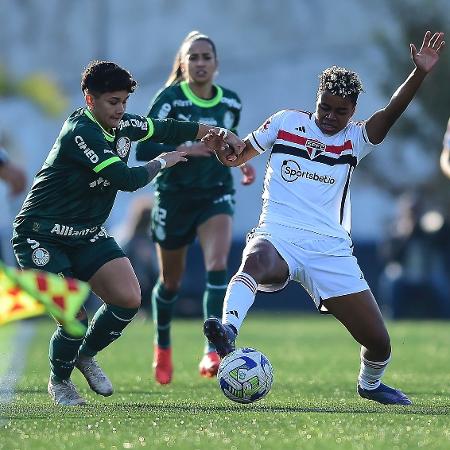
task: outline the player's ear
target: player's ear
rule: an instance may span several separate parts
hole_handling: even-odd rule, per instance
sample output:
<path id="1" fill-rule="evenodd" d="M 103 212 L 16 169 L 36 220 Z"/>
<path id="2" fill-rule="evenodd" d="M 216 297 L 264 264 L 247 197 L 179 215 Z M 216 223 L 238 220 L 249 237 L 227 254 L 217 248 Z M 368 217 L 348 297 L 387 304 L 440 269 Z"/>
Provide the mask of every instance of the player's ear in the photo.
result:
<path id="1" fill-rule="evenodd" d="M 94 106 L 94 96 L 92 94 L 86 93 L 85 94 L 85 99 L 87 106 L 92 107 Z"/>

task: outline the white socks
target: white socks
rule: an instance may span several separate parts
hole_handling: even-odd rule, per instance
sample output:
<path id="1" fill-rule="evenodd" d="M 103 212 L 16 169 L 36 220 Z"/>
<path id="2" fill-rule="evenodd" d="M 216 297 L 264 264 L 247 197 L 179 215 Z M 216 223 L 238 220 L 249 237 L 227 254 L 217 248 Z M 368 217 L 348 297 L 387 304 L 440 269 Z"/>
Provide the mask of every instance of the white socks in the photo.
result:
<path id="1" fill-rule="evenodd" d="M 391 359 L 390 355 L 386 361 L 380 362 L 376 362 L 370 361 L 364 358 L 362 354 L 362 348 L 361 351 L 361 361 L 360 372 L 358 378 L 358 382 L 360 386 L 364 389 L 369 390 L 373 390 L 379 387 L 380 383 L 380 380 L 383 375 L 386 368 Z"/>
<path id="2" fill-rule="evenodd" d="M 247 313 L 254 301 L 257 290 L 257 282 L 249 275 L 243 272 L 237 272 L 230 281 L 224 300 L 222 322 L 225 324 L 232 325 L 238 332 Z"/>

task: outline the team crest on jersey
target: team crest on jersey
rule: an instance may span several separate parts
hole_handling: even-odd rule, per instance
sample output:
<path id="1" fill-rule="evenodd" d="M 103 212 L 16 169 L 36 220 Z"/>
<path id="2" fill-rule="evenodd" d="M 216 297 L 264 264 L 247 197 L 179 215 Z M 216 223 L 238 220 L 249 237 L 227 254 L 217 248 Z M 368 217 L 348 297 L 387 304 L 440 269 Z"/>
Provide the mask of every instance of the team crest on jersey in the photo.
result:
<path id="1" fill-rule="evenodd" d="M 131 142 L 129 138 L 127 137 L 122 137 L 118 139 L 116 146 L 116 150 L 118 155 L 123 158 L 123 157 L 127 156 L 131 146 Z"/>
<path id="2" fill-rule="evenodd" d="M 312 139 L 308 139 L 305 144 L 305 147 L 307 151 L 310 158 L 310 159 L 314 159 L 326 150 L 326 145 L 322 143 L 319 141 Z"/>
<path id="3" fill-rule="evenodd" d="M 40 267 L 44 266 L 49 262 L 50 258 L 50 253 L 44 248 L 40 247 L 40 248 L 35 249 L 32 254 L 32 260 L 35 265 Z"/>
<path id="4" fill-rule="evenodd" d="M 223 118 L 223 125 L 225 128 L 230 129 L 232 128 L 234 123 L 235 117 L 234 113 L 230 111 L 226 111 Z"/>

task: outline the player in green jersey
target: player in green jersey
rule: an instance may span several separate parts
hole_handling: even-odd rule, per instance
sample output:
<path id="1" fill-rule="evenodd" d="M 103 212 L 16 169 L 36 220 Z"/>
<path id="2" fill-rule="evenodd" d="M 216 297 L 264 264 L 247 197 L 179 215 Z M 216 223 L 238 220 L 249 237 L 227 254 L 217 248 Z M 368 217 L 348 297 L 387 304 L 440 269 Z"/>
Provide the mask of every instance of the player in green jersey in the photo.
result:
<path id="1" fill-rule="evenodd" d="M 82 74 L 81 88 L 85 98 L 86 106 L 75 111 L 66 121 L 41 170 L 37 173 L 32 187 L 15 221 L 12 242 L 19 265 L 24 268 L 36 268 L 88 281 L 92 289 L 104 302 L 91 321 L 83 338 L 74 338 L 58 326 L 50 341 L 49 357 L 51 368 L 48 390 L 55 403 L 63 405 L 77 405 L 86 403 L 70 380 L 71 372 L 75 366 L 81 371 L 94 391 L 104 396 L 112 395 L 112 385 L 95 360 L 95 355 L 119 337 L 138 311 L 141 301 L 141 291 L 131 264 L 113 238 L 109 236 L 103 225 L 113 206 L 117 190 L 134 191 L 148 184 L 159 172 L 180 162 L 186 161 L 185 152 L 177 151 L 160 154 L 143 166 L 128 168 L 127 162 L 132 141 L 152 140 L 174 144 L 200 138 L 212 127 L 192 122 L 153 119 L 125 113 L 127 101 L 137 84 L 128 71 L 111 62 L 92 61 Z M 233 133 L 227 133 L 223 140 L 238 147 L 241 142 Z M 78 315 L 79 319 L 88 326 L 87 314 L 83 308 Z"/>
<path id="2" fill-rule="evenodd" d="M 203 299 L 203 308 L 205 319 L 209 317 L 221 317 L 223 301 L 228 280 L 227 273 L 227 263 L 231 242 L 232 217 L 234 206 L 234 192 L 232 176 L 229 168 L 222 166 L 211 151 L 203 143 L 194 140 L 186 142 L 178 147 L 156 144 L 149 142 L 137 144 L 137 159 L 145 161 L 162 152 L 176 149 L 187 153 L 189 171 L 182 171 L 178 166 L 159 174 L 155 179 L 156 190 L 155 203 L 152 213 L 152 233 L 157 248 L 160 271 L 159 281 L 154 288 L 152 296 L 153 316 L 155 324 L 155 343 L 154 358 L 155 380 L 161 384 L 170 383 L 173 371 L 170 335 L 170 326 L 173 308 L 177 298 L 185 266 L 185 260 L 188 247 L 197 235 L 202 249 L 206 271 L 206 287 Z M 236 93 L 213 83 L 218 64 L 215 44 L 209 37 L 194 31 L 185 38 L 176 56 L 173 69 L 166 83 L 166 87 L 159 92 L 152 103 L 148 116 L 162 119 L 168 117 L 180 120 L 196 120 L 236 131 L 241 113 L 241 102 Z M 200 363 L 200 375 L 210 378 L 216 374 L 220 360 L 213 346 L 206 342 L 204 355 Z M 252 183 L 255 176 L 253 168 L 248 164 L 241 167 L 243 174 L 243 185 Z"/>

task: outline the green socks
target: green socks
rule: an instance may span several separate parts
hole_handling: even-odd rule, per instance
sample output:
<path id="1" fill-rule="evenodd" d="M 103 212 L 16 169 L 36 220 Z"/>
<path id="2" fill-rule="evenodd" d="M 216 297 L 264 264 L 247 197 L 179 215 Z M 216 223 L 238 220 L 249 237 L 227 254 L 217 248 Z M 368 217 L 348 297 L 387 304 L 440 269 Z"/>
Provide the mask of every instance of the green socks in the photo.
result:
<path id="1" fill-rule="evenodd" d="M 132 320 L 138 311 L 138 308 L 125 308 L 113 305 L 103 304 L 97 311 L 90 324 L 83 342 L 80 348 L 80 352 L 87 356 L 94 356 L 99 352 L 121 336 L 123 330 Z"/>
<path id="2" fill-rule="evenodd" d="M 49 357 L 52 374 L 61 380 L 70 378 L 72 372 L 75 365 L 79 349 L 83 342 L 84 337 L 77 338 L 73 337 L 66 332 L 64 330 L 61 325 L 59 325 L 51 338 L 49 346 Z M 88 320 L 87 317 L 81 321 L 86 327 L 88 324 Z"/>
<path id="3" fill-rule="evenodd" d="M 209 271 L 206 275 L 206 287 L 203 298 L 203 310 L 204 320 L 211 317 L 215 317 L 221 319 L 222 315 L 223 302 L 227 287 L 228 279 L 226 270 L 221 271 Z M 206 340 L 205 347 L 205 352 L 215 351 L 215 348 Z"/>
<path id="4" fill-rule="evenodd" d="M 178 297 L 176 292 L 172 292 L 167 290 L 162 282 L 158 281 L 154 287 L 152 293 L 152 303 L 153 319 L 155 327 L 155 344 L 163 348 L 169 348 L 171 344 L 170 339 L 170 328 L 174 306 Z"/>

